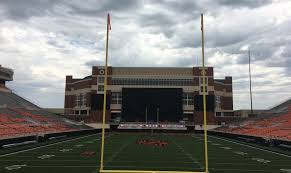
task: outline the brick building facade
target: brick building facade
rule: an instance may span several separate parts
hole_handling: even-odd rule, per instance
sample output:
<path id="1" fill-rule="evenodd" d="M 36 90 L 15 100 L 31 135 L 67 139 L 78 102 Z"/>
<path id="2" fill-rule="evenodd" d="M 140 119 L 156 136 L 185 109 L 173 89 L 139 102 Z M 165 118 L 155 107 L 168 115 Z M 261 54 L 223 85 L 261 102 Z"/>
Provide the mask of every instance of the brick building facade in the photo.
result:
<path id="1" fill-rule="evenodd" d="M 108 122 L 121 116 L 124 108 L 123 101 L 124 98 L 123 93 L 124 88 L 159 89 L 162 91 L 165 89 L 179 89 L 182 91 L 181 95 L 182 111 L 181 120 L 183 120 L 197 124 L 202 124 L 203 120 L 202 97 L 202 74 L 201 76 L 202 67 L 189 67 L 185 68 L 163 67 L 108 67 L 107 109 L 106 116 L 106 121 Z M 102 118 L 102 112 L 104 88 L 104 77 L 105 71 L 104 67 L 99 66 L 99 67 L 94 66 L 92 69 L 92 74 L 82 79 L 76 79 L 71 76 L 66 76 L 65 99 L 65 116 L 69 118 L 90 123 L 97 122 L 101 122 Z M 206 67 L 206 79 L 207 115 L 208 124 L 219 124 L 233 120 L 234 116 L 233 111 L 232 77 L 225 77 L 225 79 L 214 79 L 213 71 L 213 67 Z"/>

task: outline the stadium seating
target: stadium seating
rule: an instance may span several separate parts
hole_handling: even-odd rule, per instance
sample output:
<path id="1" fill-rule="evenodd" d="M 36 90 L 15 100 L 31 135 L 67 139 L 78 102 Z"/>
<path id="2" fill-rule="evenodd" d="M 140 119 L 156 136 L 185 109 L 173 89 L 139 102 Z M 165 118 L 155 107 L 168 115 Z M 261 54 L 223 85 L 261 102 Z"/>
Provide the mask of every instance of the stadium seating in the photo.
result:
<path id="1" fill-rule="evenodd" d="M 226 127 L 222 127 L 215 129 L 216 131 L 246 135 L 262 137 L 275 139 L 290 140 L 291 142 L 291 112 L 280 115 L 269 116 L 269 117 L 250 120 L 239 125 Z"/>
<path id="2" fill-rule="evenodd" d="M 28 111 L 21 109 L 14 109 L 10 108 L 10 112 L 15 112 L 12 114 L 2 113 L 4 112 L 8 112 L 0 108 L 0 138 L 10 137 L 17 136 L 40 134 L 50 133 L 55 132 L 60 132 L 78 130 L 67 123 L 66 123 L 57 119 L 55 119 L 51 117 L 50 118 L 43 115 L 39 115 L 33 114 Z"/>
<path id="3" fill-rule="evenodd" d="M 28 101 L 13 93 L 8 93 L 0 92 L 0 139 L 23 136 L 40 135 L 51 133 L 71 131 L 89 129 L 89 127 L 84 125 L 75 123 L 64 118 L 48 112 L 31 103 Z"/>

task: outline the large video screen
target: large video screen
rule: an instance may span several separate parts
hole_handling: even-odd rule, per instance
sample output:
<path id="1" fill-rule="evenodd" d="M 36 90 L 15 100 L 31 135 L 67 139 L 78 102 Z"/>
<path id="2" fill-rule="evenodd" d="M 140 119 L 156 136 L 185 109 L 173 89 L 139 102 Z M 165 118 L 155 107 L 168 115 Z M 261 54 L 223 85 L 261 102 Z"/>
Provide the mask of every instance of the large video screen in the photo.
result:
<path id="1" fill-rule="evenodd" d="M 183 108 L 182 105 L 182 88 L 177 89 L 167 88 L 122 88 L 122 120 L 128 122 L 177 122 L 182 119 Z"/>

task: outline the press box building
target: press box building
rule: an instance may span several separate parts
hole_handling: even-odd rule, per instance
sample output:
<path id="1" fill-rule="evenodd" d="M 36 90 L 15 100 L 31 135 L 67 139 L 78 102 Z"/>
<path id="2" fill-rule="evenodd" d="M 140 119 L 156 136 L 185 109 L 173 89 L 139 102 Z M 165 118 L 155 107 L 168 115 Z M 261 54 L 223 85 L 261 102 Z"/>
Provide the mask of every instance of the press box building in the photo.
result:
<path id="1" fill-rule="evenodd" d="M 198 125 L 203 124 L 203 117 L 202 76 L 201 74 L 203 67 L 113 67 L 109 66 L 108 70 L 106 114 L 106 122 L 115 122 L 119 121 L 126 122 L 180 122 L 193 123 Z M 93 66 L 91 75 L 81 79 L 77 79 L 70 75 L 66 76 L 65 97 L 65 116 L 74 120 L 83 121 L 90 123 L 102 121 L 104 82 L 105 68 L 101 66 Z M 206 88 L 207 118 L 208 124 L 219 124 L 226 123 L 233 120 L 234 116 L 233 111 L 233 101 L 232 78 L 228 76 L 223 79 L 214 79 L 213 71 L 213 67 L 205 67 L 206 73 Z"/>

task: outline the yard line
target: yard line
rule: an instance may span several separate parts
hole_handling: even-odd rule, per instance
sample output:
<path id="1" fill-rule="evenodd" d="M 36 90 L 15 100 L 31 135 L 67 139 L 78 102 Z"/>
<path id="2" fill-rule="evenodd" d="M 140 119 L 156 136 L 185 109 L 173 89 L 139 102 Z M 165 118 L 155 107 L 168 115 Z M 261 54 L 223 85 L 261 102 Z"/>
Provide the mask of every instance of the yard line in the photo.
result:
<path id="1" fill-rule="evenodd" d="M 178 164 L 176 163 L 185 164 L 193 164 L 193 161 L 155 161 L 143 160 L 139 160 L 140 162 L 147 163 L 174 163 Z M 242 166 L 240 165 L 247 166 L 252 166 L 257 165 L 259 164 L 253 163 L 254 164 L 248 163 L 237 163 L 221 162 L 213 162 L 212 165 L 233 165 Z M 128 161 L 122 160 L 124 161 L 114 161 L 115 164 L 128 163 L 136 163 L 136 161 Z M 284 168 L 285 164 L 277 165 L 276 163 L 276 166 L 283 166 Z M 60 161 L 64 161 L 62 160 L 57 160 Z M 85 160 L 81 160 L 79 161 L 83 161 Z M 77 159 L 76 161 L 78 161 Z"/>
<path id="2" fill-rule="evenodd" d="M 200 169 L 204 169 L 204 166 L 201 165 L 200 162 L 199 162 L 188 153 L 178 144 L 171 138 L 170 137 L 166 135 L 166 137 L 170 139 L 177 147 L 177 148 L 181 150 L 182 152 L 183 153 L 188 157 L 200 167 Z"/>
<path id="3" fill-rule="evenodd" d="M 215 168 L 211 167 L 208 169 L 212 170 L 229 171 L 233 171 L 242 172 L 240 171 L 247 172 L 251 171 L 258 172 L 268 172 L 273 173 L 274 171 L 275 170 L 261 169 L 237 169 L 233 168 L 235 169 L 229 168 L 230 169 L 226 168 Z M 144 166 L 142 167 L 146 169 L 149 168 L 156 168 L 160 170 L 160 169 L 164 170 L 175 169 L 177 170 L 182 168 L 181 167 L 167 166 L 168 167 L 154 166 Z M 129 166 L 119 165 L 110 166 L 113 168 L 140 168 L 139 166 L 135 166 L 133 165 Z M 191 169 L 190 167 L 189 169 Z"/>
<path id="4" fill-rule="evenodd" d="M 247 172 L 251 172 L 249 171 L 254 172 L 267 172 L 274 173 L 274 170 L 264 169 L 266 170 L 262 169 L 239 169 L 229 168 L 231 169 L 225 168 L 208 168 L 212 170 L 228 171 L 233 171 L 242 172 L 240 171 Z"/>
<path id="5" fill-rule="evenodd" d="M 158 169 L 158 171 L 169 171 L 169 169 L 179 170 L 180 168 L 180 170 L 184 168 L 185 170 L 185 168 L 190 170 L 191 168 L 191 170 L 196 169 L 191 167 L 183 167 L 167 166 L 156 166 L 158 165 L 150 166 L 141 166 L 129 165 L 131 166 L 125 165 L 113 165 L 109 167 L 112 168 L 131 168 L 140 170 L 141 168 L 144 169 L 152 170 L 154 167 L 154 169 Z M 200 168 L 196 168 L 197 169 L 200 170 Z M 154 170 L 153 172 L 155 172 Z"/>
<path id="6" fill-rule="evenodd" d="M 189 162 L 181 161 L 165 161 L 159 160 L 161 161 L 146 160 L 139 160 L 140 162 L 147 163 L 184 163 L 188 164 L 189 163 L 193 164 L 193 161 L 187 161 Z M 117 160 L 119 161 L 114 161 L 114 163 L 136 163 L 136 160 L 121 160 L 123 161 Z"/>
<path id="7" fill-rule="evenodd" d="M 153 153 L 149 156 L 154 157 L 159 157 L 162 155 L 159 153 Z M 127 153 L 126 157 L 127 156 L 133 156 L 140 155 L 140 153 Z M 185 154 L 181 153 L 174 153 L 176 154 L 172 154 L 172 156 L 185 156 Z"/>
<path id="8" fill-rule="evenodd" d="M 41 146 L 28 149 L 19 151 L 6 154 L 2 155 L 0 155 L 0 157 L 2 157 L 15 154 L 24 152 L 33 150 L 46 147 L 56 145 L 62 143 L 68 142 L 80 139 L 96 135 L 98 134 L 90 134 L 92 135 L 88 135 L 76 138 L 63 141 L 58 142 L 51 144 L 49 144 Z"/>
<path id="9" fill-rule="evenodd" d="M 83 160 L 85 159 L 81 160 L 75 160 L 77 159 L 67 160 L 58 159 L 52 160 L 42 160 L 38 159 L 26 160 L 20 160 L 16 159 L 18 160 L 1 160 L 2 162 L 5 161 L 6 162 L 7 161 L 11 162 L 9 161 L 30 161 L 41 162 L 45 162 L 43 161 L 48 162 L 48 161 L 51 162 L 59 162 L 64 161 L 64 162 L 68 161 L 72 161 L 72 162 L 76 161 L 81 162 L 96 162 L 96 160 Z"/>
<path id="10" fill-rule="evenodd" d="M 90 166 L 72 165 L 66 165 L 68 166 L 60 165 L 51 165 L 49 166 L 27 166 L 25 167 L 38 168 L 99 168 L 99 166 Z M 268 172 L 272 173 L 274 171 L 272 170 L 265 170 L 261 169 L 257 170 L 251 169 L 233 169 L 215 168 L 211 168 L 211 167 L 208 169 L 213 170 L 230 171 L 236 171 L 241 172 L 239 171 L 244 171 L 251 172 L 249 171 L 258 172 Z M 143 166 L 143 168 L 150 168 L 167 169 L 180 169 L 180 167 L 167 167 L 150 166 L 152 167 L 147 166 Z M 137 166 L 132 166 L 134 165 L 128 166 L 118 165 L 120 166 L 110 166 L 113 168 L 123 168 L 121 167 L 130 168 L 140 168 Z"/>
<path id="11" fill-rule="evenodd" d="M 99 168 L 99 166 L 93 166 L 93 165 L 91 166 L 87 165 L 89 166 L 73 165 L 65 165 L 67 166 L 61 165 L 51 165 L 47 166 L 27 166 L 25 167 L 38 168 L 81 168 L 79 167 L 84 168 Z M 172 166 L 168 167 L 170 166 L 165 167 L 155 166 L 143 166 L 143 168 L 148 168 L 165 169 L 181 169 L 181 167 L 174 167 Z M 129 166 L 119 165 L 115 165 L 113 166 L 109 166 L 112 168 L 140 168 L 140 166 L 135 166 L 133 165 Z M 190 167 L 189 169 L 191 169 Z"/>
<path id="12" fill-rule="evenodd" d="M 218 137 L 210 136 L 209 134 L 209 137 L 225 141 L 236 144 L 243 146 L 247 146 L 247 147 L 263 151 L 268 152 L 273 154 L 277 154 L 278 155 L 287 157 L 291 158 L 291 156 L 289 155 L 284 154 L 280 153 L 279 153 L 265 149 L 260 148 L 258 147 L 252 146 L 245 144 L 244 144 L 237 142 L 225 139 Z"/>
<path id="13" fill-rule="evenodd" d="M 78 168 L 83 167 L 81 168 L 86 167 L 84 168 L 88 167 L 89 168 L 90 167 L 97 168 L 100 166 L 93 166 L 95 165 L 89 166 L 75 165 L 66 165 L 68 166 L 60 165 L 51 165 L 47 166 L 43 165 L 45 166 L 27 166 L 25 167 L 40 168 L 57 168 L 55 167 L 62 168 L 70 168 L 75 167 L 73 168 Z"/>

